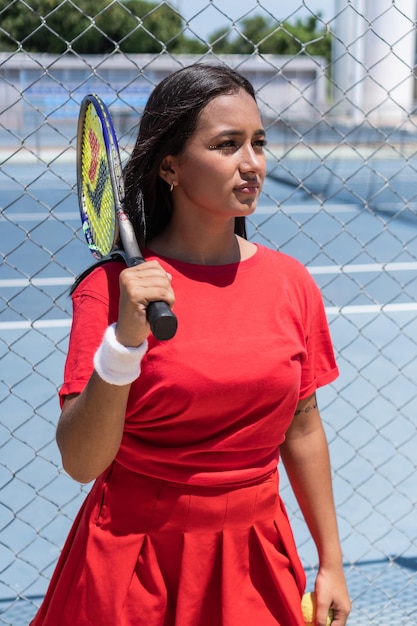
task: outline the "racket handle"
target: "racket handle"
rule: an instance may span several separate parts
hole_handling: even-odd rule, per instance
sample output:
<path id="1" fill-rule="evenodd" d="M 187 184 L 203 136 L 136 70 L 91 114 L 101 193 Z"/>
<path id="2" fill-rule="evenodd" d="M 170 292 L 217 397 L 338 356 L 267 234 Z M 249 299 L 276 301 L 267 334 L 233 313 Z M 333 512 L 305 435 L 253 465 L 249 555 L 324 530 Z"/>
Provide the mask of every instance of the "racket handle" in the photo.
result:
<path id="1" fill-rule="evenodd" d="M 151 302 L 147 308 L 147 318 L 154 336 L 157 340 L 167 340 L 172 338 L 176 332 L 178 323 L 177 318 L 165 301 L 158 301 L 156 302 Z M 128 259 L 128 266 L 131 267 L 138 265 L 144 262 L 143 257 L 134 257 Z"/>
<path id="2" fill-rule="evenodd" d="M 147 310 L 147 316 L 152 332 L 156 339 L 163 340 L 171 339 L 175 335 L 177 328 L 177 318 L 170 308 L 167 303 L 163 301 L 149 303 Z"/>

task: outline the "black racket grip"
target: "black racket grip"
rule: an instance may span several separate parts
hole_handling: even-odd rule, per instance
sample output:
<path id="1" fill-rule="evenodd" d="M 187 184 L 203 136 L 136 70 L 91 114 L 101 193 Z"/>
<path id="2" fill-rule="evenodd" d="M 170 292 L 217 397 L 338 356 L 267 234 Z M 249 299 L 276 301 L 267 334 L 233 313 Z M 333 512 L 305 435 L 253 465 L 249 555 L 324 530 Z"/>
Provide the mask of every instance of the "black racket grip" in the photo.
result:
<path id="1" fill-rule="evenodd" d="M 154 336 L 157 340 L 167 340 L 172 338 L 176 332 L 178 324 L 177 318 L 165 301 L 158 301 L 156 302 L 151 302 L 147 308 L 147 318 Z M 145 262 L 142 257 L 133 257 L 128 259 L 128 266 L 131 267 L 138 265 Z"/>

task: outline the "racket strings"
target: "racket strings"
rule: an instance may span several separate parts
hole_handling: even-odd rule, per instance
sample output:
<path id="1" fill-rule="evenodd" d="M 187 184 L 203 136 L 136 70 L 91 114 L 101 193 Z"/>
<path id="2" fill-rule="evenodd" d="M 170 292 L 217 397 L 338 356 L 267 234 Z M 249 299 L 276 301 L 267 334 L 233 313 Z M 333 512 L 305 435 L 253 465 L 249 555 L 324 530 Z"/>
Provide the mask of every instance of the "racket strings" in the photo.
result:
<path id="1" fill-rule="evenodd" d="M 94 255 L 100 258 L 109 254 L 113 247 L 116 235 L 117 224 L 115 212 L 115 205 L 105 141 L 101 124 L 93 106 L 89 105 L 86 111 L 81 147 L 81 171 L 83 207 L 86 218 L 83 222 L 83 227 L 90 249 Z"/>

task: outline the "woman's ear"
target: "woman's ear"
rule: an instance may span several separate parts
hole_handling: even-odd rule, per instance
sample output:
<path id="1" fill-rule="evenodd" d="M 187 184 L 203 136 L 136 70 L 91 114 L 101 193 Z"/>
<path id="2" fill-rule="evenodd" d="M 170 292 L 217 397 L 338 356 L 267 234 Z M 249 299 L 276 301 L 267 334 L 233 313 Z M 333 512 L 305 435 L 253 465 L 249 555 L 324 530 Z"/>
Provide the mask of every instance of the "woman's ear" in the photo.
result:
<path id="1" fill-rule="evenodd" d="M 162 161 L 160 165 L 159 172 L 161 178 L 170 185 L 177 183 L 176 178 L 177 171 L 176 164 L 176 158 L 168 154 Z"/>

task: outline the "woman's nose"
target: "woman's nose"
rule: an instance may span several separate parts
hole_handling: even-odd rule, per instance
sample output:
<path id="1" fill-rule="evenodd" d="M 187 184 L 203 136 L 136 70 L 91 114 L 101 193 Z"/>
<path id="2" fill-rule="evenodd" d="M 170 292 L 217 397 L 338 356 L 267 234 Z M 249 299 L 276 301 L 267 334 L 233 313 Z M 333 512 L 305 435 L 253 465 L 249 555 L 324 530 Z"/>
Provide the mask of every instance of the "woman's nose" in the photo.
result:
<path id="1" fill-rule="evenodd" d="M 252 145 L 248 145 L 242 149 L 242 153 L 240 165 L 240 170 L 243 172 L 249 172 L 253 171 L 254 173 L 259 174 L 265 169 L 265 156 L 263 152 L 260 148 L 255 149 Z"/>

